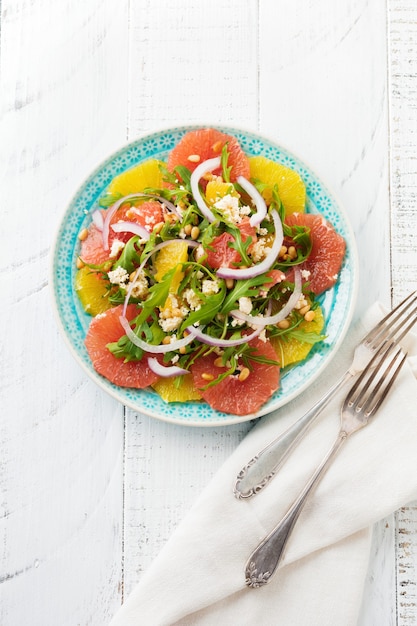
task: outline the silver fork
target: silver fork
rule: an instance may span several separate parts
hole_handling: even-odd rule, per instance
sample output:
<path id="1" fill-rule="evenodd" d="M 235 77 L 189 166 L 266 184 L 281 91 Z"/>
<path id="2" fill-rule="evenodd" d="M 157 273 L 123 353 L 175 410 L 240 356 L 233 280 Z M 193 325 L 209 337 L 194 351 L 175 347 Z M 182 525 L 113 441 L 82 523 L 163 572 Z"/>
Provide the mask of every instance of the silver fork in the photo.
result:
<path id="1" fill-rule="evenodd" d="M 291 452 L 307 431 L 309 427 L 322 411 L 337 391 L 353 377 L 364 370 L 368 362 L 380 347 L 393 340 L 399 342 L 411 328 L 417 320 L 417 292 L 413 292 L 399 304 L 378 323 L 362 340 L 355 350 L 352 363 L 347 371 L 333 387 L 310 409 L 285 431 L 266 446 L 243 467 L 236 478 L 234 486 L 234 493 L 237 498 L 249 498 L 260 492 L 271 480 L 288 457 Z"/>
<path id="2" fill-rule="evenodd" d="M 312 491 L 321 479 L 325 471 L 338 452 L 342 445 L 351 434 L 366 426 L 371 416 L 375 414 L 388 393 L 405 361 L 406 355 L 401 348 L 395 345 L 390 344 L 382 346 L 372 359 L 368 366 L 354 384 L 346 397 L 341 410 L 341 426 L 337 437 L 333 445 L 305 486 L 296 500 L 279 523 L 256 548 L 247 561 L 245 572 L 247 586 L 254 588 L 262 586 L 268 583 L 278 565 L 292 531 L 296 523 L 301 511 Z"/>

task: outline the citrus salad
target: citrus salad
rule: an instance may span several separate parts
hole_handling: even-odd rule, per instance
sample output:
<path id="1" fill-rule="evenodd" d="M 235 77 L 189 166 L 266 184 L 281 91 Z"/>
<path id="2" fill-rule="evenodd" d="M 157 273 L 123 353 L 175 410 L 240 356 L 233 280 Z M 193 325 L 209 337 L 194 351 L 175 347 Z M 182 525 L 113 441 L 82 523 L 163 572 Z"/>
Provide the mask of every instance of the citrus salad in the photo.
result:
<path id="1" fill-rule="evenodd" d="M 75 288 L 84 310 L 93 317 L 84 342 L 96 371 L 116 385 L 141 389 L 151 387 L 167 402 L 205 401 L 214 409 L 234 415 L 254 415 L 279 387 L 280 370 L 304 360 L 315 343 L 323 341 L 324 318 L 316 296 L 335 285 L 345 254 L 345 240 L 322 215 L 305 213 L 306 195 L 304 183 L 296 171 L 262 156 L 247 156 L 235 137 L 211 128 L 188 131 L 170 153 L 166 162 L 150 159 L 115 177 L 92 214 L 91 224 L 79 233 L 80 247 L 75 278 Z"/>

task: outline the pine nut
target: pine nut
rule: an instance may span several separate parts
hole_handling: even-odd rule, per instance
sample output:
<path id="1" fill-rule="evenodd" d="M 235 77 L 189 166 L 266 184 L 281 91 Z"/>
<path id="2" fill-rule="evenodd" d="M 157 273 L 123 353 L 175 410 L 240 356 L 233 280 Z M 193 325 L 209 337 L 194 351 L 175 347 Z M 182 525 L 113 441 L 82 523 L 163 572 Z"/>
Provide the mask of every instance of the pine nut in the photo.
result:
<path id="1" fill-rule="evenodd" d="M 189 236 L 191 234 L 192 226 L 191 224 L 187 224 L 184 228 L 184 231 L 187 236 Z"/>
<path id="2" fill-rule="evenodd" d="M 171 343 L 171 339 L 170 336 L 165 336 L 162 341 L 162 344 L 167 345 Z"/>
<path id="3" fill-rule="evenodd" d="M 208 381 L 210 381 L 214 380 L 214 376 L 212 374 L 208 373 L 204 373 L 200 376 L 205 380 Z"/>
<path id="4" fill-rule="evenodd" d="M 223 367 L 223 364 L 222 357 L 219 357 L 215 359 L 214 364 L 217 367 Z"/>
<path id="5" fill-rule="evenodd" d="M 283 321 L 278 322 L 277 326 L 281 329 L 285 330 L 289 328 L 290 324 L 290 323 L 287 319 L 281 320 Z"/>
<path id="6" fill-rule="evenodd" d="M 250 374 L 250 370 L 246 367 L 242 369 L 238 377 L 238 380 L 241 382 L 245 381 L 249 376 Z"/>
<path id="7" fill-rule="evenodd" d="M 305 315 L 310 309 L 311 308 L 309 304 L 308 304 L 304 306 L 299 310 L 299 312 L 302 316 L 306 316 Z"/>
<path id="8" fill-rule="evenodd" d="M 79 257 L 77 257 L 76 264 L 77 269 L 82 269 L 85 265 L 81 258 Z"/>
<path id="9" fill-rule="evenodd" d="M 87 238 L 88 234 L 88 230 L 89 229 L 86 228 L 82 229 L 78 236 L 78 237 L 80 241 L 84 241 Z"/>
<path id="10" fill-rule="evenodd" d="M 313 310 L 309 310 L 304 316 L 304 320 L 308 322 L 312 322 L 315 317 L 315 311 Z"/>
<path id="11" fill-rule="evenodd" d="M 287 248 L 286 246 L 281 246 L 278 256 L 281 257 L 282 257 L 286 254 L 288 249 Z"/>
<path id="12" fill-rule="evenodd" d="M 219 140 L 213 144 L 212 148 L 214 152 L 221 152 L 222 148 L 222 142 Z"/>
<path id="13" fill-rule="evenodd" d="M 153 231 L 157 234 L 159 234 L 161 231 L 164 225 L 164 222 L 159 222 L 154 226 Z"/>
<path id="14" fill-rule="evenodd" d="M 225 282 L 227 289 L 233 289 L 234 285 L 234 279 L 228 278 L 224 280 L 226 281 Z"/>
<path id="15" fill-rule="evenodd" d="M 186 354 L 187 349 L 186 346 L 183 346 L 179 348 L 179 352 L 182 354 Z"/>
<path id="16" fill-rule="evenodd" d="M 200 233 L 200 228 L 197 226 L 193 226 L 191 230 L 191 238 L 194 240 L 196 240 L 198 237 Z"/>
<path id="17" fill-rule="evenodd" d="M 297 258 L 297 252 L 295 247 L 294 246 L 290 246 L 288 249 L 288 253 L 290 258 L 293 260 Z"/>
<path id="18" fill-rule="evenodd" d="M 194 154 L 188 156 L 188 161 L 192 162 L 197 163 L 199 162 L 201 158 L 200 155 Z"/>

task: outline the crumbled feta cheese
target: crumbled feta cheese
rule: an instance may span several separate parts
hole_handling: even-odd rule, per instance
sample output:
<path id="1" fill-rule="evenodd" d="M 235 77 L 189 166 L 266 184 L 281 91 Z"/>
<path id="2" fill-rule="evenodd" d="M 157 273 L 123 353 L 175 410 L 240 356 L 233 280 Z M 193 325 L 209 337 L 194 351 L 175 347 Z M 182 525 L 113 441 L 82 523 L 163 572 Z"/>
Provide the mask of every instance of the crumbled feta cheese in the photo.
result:
<path id="1" fill-rule="evenodd" d="M 253 262 L 257 263 L 263 260 L 267 255 L 270 249 L 270 247 L 266 245 L 266 239 L 261 238 L 251 245 L 250 252 Z"/>
<path id="2" fill-rule="evenodd" d="M 125 268 L 124 268 L 120 266 L 115 269 L 116 270 L 110 271 L 108 273 L 108 277 L 111 283 L 114 284 L 122 284 L 129 280 L 129 275 Z"/>
<path id="3" fill-rule="evenodd" d="M 261 341 L 265 343 L 267 342 L 266 331 L 264 328 L 259 335 L 260 336 L 258 336 Z"/>
<path id="4" fill-rule="evenodd" d="M 135 298 L 140 298 L 144 299 L 148 295 L 149 287 L 147 279 L 145 274 L 142 270 L 135 279 L 135 280 L 131 289 L 131 296 Z"/>
<path id="5" fill-rule="evenodd" d="M 202 293 L 205 295 L 213 295 L 219 292 L 220 287 L 218 281 L 216 280 L 207 279 L 203 279 L 202 284 Z"/>
<path id="6" fill-rule="evenodd" d="M 301 271 L 301 276 L 306 280 L 308 280 L 310 276 L 311 272 L 309 270 L 303 269 Z"/>
<path id="7" fill-rule="evenodd" d="M 202 304 L 202 301 L 194 291 L 190 288 L 184 291 L 182 295 L 191 310 L 195 311 L 200 309 Z"/>
<path id="8" fill-rule="evenodd" d="M 110 251 L 110 258 L 116 258 L 119 253 L 125 246 L 125 243 L 119 240 L 115 239 L 112 243 Z"/>
<path id="9" fill-rule="evenodd" d="M 239 200 L 237 197 L 230 194 L 228 194 L 221 198 L 214 203 L 214 207 L 221 212 L 225 219 L 231 222 L 236 224 L 241 222 L 244 215 L 249 215 L 251 211 L 250 207 L 246 206 L 239 206 Z"/>
<path id="10" fill-rule="evenodd" d="M 176 364 L 179 360 L 179 355 L 177 354 L 172 357 L 171 362 L 172 364 Z"/>
<path id="11" fill-rule="evenodd" d="M 239 299 L 239 310 L 244 313 L 246 314 L 250 314 L 250 311 L 251 313 L 253 307 L 251 299 L 248 297 L 242 297 L 240 298 Z"/>
<path id="12" fill-rule="evenodd" d="M 267 229 L 262 227 L 258 227 L 257 230 L 257 231 L 260 236 L 264 236 L 268 234 L 268 230 Z"/>
<path id="13" fill-rule="evenodd" d="M 164 332 L 170 332 L 179 328 L 183 320 L 183 318 L 179 316 L 174 316 L 176 317 L 170 317 L 166 319 L 159 318 L 159 324 Z"/>

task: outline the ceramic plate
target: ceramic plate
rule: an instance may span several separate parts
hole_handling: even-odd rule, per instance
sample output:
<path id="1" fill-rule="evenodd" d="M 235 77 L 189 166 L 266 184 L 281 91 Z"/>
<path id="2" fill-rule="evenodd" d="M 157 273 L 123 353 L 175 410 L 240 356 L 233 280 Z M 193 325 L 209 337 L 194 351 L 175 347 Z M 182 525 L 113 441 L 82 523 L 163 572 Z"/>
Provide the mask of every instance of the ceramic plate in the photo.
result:
<path id="1" fill-rule="evenodd" d="M 99 166 L 88 178 L 78 191 L 66 210 L 57 233 L 52 257 L 51 278 L 53 300 L 60 328 L 76 360 L 93 380 L 112 396 L 135 411 L 160 419 L 178 424 L 198 426 L 215 426 L 239 423 L 268 413 L 284 405 L 308 387 L 329 363 L 345 335 L 351 320 L 356 298 L 358 265 L 354 238 L 346 215 L 338 202 L 312 170 L 287 150 L 263 137 L 254 133 L 221 126 L 220 131 L 236 136 L 244 151 L 250 156 L 262 155 L 292 168 L 299 172 L 305 183 L 307 192 L 307 212 L 323 214 L 345 239 L 347 244 L 347 251 L 337 284 L 320 298 L 326 321 L 326 340 L 314 347 L 305 362 L 283 374 L 280 388 L 256 415 L 234 416 L 218 412 L 203 402 L 174 403 L 166 404 L 153 390 L 137 390 L 117 387 L 96 373 L 93 368 L 84 345 L 84 340 L 91 318 L 83 312 L 74 289 L 74 278 L 79 247 L 78 234 L 82 228 L 89 225 L 92 213 L 98 206 L 98 201 L 114 177 L 133 166 L 150 158 L 166 160 L 168 154 L 186 132 L 202 126 L 187 126 L 174 128 L 147 135 L 125 146 Z"/>

